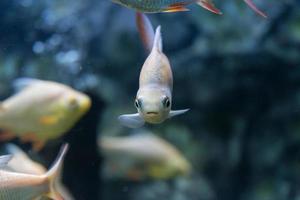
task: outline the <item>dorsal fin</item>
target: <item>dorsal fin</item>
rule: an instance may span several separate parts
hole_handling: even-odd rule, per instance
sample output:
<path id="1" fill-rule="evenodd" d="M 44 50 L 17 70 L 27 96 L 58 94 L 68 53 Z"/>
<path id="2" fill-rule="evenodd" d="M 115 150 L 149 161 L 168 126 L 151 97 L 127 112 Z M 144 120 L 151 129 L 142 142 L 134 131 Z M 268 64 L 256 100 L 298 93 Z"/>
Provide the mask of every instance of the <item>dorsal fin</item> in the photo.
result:
<path id="1" fill-rule="evenodd" d="M 54 162 L 53 166 L 48 171 L 45 175 L 49 181 L 50 193 L 47 194 L 47 197 L 57 200 L 63 200 L 63 198 L 61 194 L 57 191 L 56 182 L 56 181 L 60 176 L 60 174 L 63 163 L 64 158 L 68 150 L 68 144 L 64 144 L 61 148 L 61 149 L 56 160 Z"/>
<path id="2" fill-rule="evenodd" d="M 0 167 L 5 167 L 12 158 L 12 155 L 2 155 L 4 156 L 0 156 Z"/>
<path id="3" fill-rule="evenodd" d="M 217 14 L 221 15 L 222 13 L 219 9 L 215 7 L 215 6 L 211 0 L 197 0 L 197 4 L 206 9 L 216 14 Z"/>
<path id="4" fill-rule="evenodd" d="M 154 40 L 153 44 L 152 51 L 154 50 L 158 50 L 158 51 L 162 52 L 162 45 L 161 30 L 161 26 L 158 26 L 156 29 Z"/>
<path id="5" fill-rule="evenodd" d="M 24 77 L 22 78 L 17 78 L 17 79 L 13 81 L 13 86 L 16 91 L 19 91 L 33 84 L 40 82 L 42 82 L 41 80 L 32 78 Z"/>
<path id="6" fill-rule="evenodd" d="M 141 39 L 145 48 L 148 52 L 150 52 L 152 48 L 154 39 L 154 30 L 152 25 L 149 19 L 145 14 L 137 12 L 136 15 L 136 22 L 137 26 L 140 36 Z"/>

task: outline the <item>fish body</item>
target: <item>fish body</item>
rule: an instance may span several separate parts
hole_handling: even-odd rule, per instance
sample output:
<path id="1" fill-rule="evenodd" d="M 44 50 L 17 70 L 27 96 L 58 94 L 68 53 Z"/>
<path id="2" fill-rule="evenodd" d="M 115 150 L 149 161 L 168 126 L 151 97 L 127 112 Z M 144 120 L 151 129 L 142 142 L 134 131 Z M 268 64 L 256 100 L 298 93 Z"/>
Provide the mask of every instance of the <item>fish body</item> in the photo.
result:
<path id="1" fill-rule="evenodd" d="M 217 14 L 221 14 L 221 13 L 214 5 L 211 0 L 111 0 L 114 2 L 124 6 L 135 10 L 139 12 L 150 13 L 169 12 L 188 11 L 188 10 L 185 6 L 190 5 L 188 4 L 196 3 L 208 10 Z"/>
<path id="2" fill-rule="evenodd" d="M 15 200 L 31 200 L 39 197 L 41 193 L 42 194 L 45 193 L 49 190 L 46 177 L 40 177 L 32 175 L 26 174 L 22 174 L 6 171 L 1 171 L 0 169 L 0 199 Z"/>
<path id="3" fill-rule="evenodd" d="M 45 174 L 47 170 L 46 169 L 44 166 L 30 159 L 27 154 L 14 144 L 6 144 L 5 146 L 6 152 L 10 155 L 12 155 L 12 159 L 10 160 L 6 166 L 8 170 L 17 172 L 22 173 L 29 174 L 40 175 Z"/>
<path id="4" fill-rule="evenodd" d="M 20 79 L 19 82 L 27 82 L 21 91 L 11 97 L 0 103 L 0 129 L 5 131 L 8 134 L 0 133 L 0 140 L 10 139 L 14 137 L 18 137 L 25 142 L 32 142 L 35 148 L 39 149 L 43 146 L 45 142 L 51 139 L 55 139 L 61 136 L 71 128 L 90 107 L 91 103 L 90 98 L 86 95 L 75 90 L 65 85 L 55 82 L 38 80 L 34 79 L 29 79 L 25 81 Z"/>
<path id="5" fill-rule="evenodd" d="M 174 5 L 179 4 L 177 5 L 189 4 L 195 2 L 195 1 L 190 0 L 186 1 L 182 0 L 113 0 L 113 2 L 118 3 L 129 8 L 134 9 L 140 12 L 149 13 L 167 12 L 170 6 L 174 4 Z"/>
<path id="6" fill-rule="evenodd" d="M 222 13 L 218 8 L 217 9 L 212 1 L 213 0 L 111 0 L 114 2 L 123 6 L 136 10 L 137 12 L 150 13 L 171 12 L 185 11 L 189 11 L 189 10 L 186 6 L 193 3 L 196 3 L 202 7 L 216 14 L 222 14 Z M 256 7 L 252 0 L 244 0 L 245 3 L 253 10 L 258 14 L 266 19 L 267 15 L 265 13 Z"/>
<path id="7" fill-rule="evenodd" d="M 139 180 L 147 178 L 160 179 L 166 179 L 181 175 L 188 175 L 191 169 L 189 162 L 184 157 L 175 147 L 164 140 L 152 134 L 147 133 L 143 133 L 138 135 L 123 137 L 105 137 L 100 140 L 100 146 L 103 154 L 106 160 L 106 173 L 108 176 Z"/>
<path id="8" fill-rule="evenodd" d="M 63 161 L 63 160 L 68 148 L 68 145 L 64 145 L 56 161 L 53 166 L 49 171 L 42 175 L 38 175 L 22 173 L 11 171 L 9 171 L 4 168 L 10 160 L 6 161 L 0 156 L 0 199 L 11 200 L 28 200 L 37 199 L 43 196 L 46 196 L 53 199 L 58 200 L 63 200 L 62 196 L 56 191 L 55 186 L 55 182 L 59 174 Z"/>
<path id="9" fill-rule="evenodd" d="M 156 30 L 155 34 L 146 34 L 149 35 L 154 35 L 153 44 L 152 50 L 143 65 L 140 73 L 139 82 L 139 89 L 137 92 L 135 103 L 138 113 L 134 114 L 128 114 L 119 116 L 119 120 L 122 125 L 132 128 L 137 128 L 141 126 L 146 122 L 154 124 L 158 124 L 161 123 L 167 119 L 177 115 L 182 114 L 188 111 L 188 109 L 182 110 L 171 110 L 172 102 L 173 77 L 171 68 L 170 63 L 167 57 L 162 50 L 162 40 L 161 38 L 160 25 Z M 150 27 L 146 30 L 152 30 Z"/>

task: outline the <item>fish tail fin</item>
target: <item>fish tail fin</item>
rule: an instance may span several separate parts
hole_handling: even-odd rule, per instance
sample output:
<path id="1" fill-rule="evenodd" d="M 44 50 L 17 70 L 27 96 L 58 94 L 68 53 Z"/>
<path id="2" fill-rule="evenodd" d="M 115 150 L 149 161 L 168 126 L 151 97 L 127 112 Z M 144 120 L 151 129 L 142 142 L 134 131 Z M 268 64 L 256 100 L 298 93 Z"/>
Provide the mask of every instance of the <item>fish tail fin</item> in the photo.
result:
<path id="1" fill-rule="evenodd" d="M 221 15 L 222 13 L 219 9 L 215 7 L 215 6 L 211 0 L 197 0 L 196 3 L 202 7 L 216 14 L 217 14 Z"/>
<path id="2" fill-rule="evenodd" d="M 50 190 L 48 194 L 46 194 L 46 196 L 52 199 L 57 200 L 64 200 L 64 199 L 61 194 L 57 191 L 56 186 L 55 186 L 57 181 L 61 176 L 60 177 L 61 170 L 63 163 L 63 161 L 68 149 L 69 144 L 64 144 L 61 149 L 56 160 L 53 165 L 47 173 L 46 172 L 46 177 L 49 182 L 49 186 Z"/>
<path id="3" fill-rule="evenodd" d="M 152 25 L 149 19 L 145 14 L 138 12 L 136 14 L 136 22 L 139 34 L 143 44 L 146 50 L 150 52 L 152 48 L 154 39 L 154 30 Z"/>
<path id="4" fill-rule="evenodd" d="M 161 30 L 161 26 L 159 26 L 156 28 L 153 44 L 152 51 L 155 50 L 162 52 L 162 47 L 163 49 L 162 43 Z"/>
<path id="5" fill-rule="evenodd" d="M 258 14 L 263 17 L 266 18 L 267 18 L 267 15 L 262 11 L 256 7 L 252 0 L 244 0 L 245 3 L 253 10 Z"/>

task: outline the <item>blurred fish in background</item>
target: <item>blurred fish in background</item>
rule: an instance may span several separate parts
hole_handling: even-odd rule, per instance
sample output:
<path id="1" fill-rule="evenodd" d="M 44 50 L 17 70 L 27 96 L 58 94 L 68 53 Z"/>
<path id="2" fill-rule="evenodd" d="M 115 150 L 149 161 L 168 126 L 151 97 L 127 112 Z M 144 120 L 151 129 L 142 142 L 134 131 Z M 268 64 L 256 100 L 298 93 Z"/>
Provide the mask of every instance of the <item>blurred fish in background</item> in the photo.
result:
<path id="1" fill-rule="evenodd" d="M 60 137 L 70 129 L 89 109 L 91 105 L 91 102 L 88 96 L 65 85 L 59 83 L 26 78 L 21 78 L 14 82 L 15 86 L 21 91 L 0 103 L 0 128 L 2 131 L 0 134 L 0 140 L 3 141 L 9 140 L 15 137 L 20 138 L 22 142 L 31 142 L 33 145 L 33 149 L 40 150 L 48 140 L 56 139 Z"/>
<path id="2" fill-rule="evenodd" d="M 47 170 L 43 165 L 39 163 L 32 160 L 22 149 L 15 145 L 11 143 L 4 145 L 4 151 L 8 154 L 12 156 L 12 159 L 8 162 L 6 167 L 4 168 L 10 171 L 21 173 L 37 175 L 41 175 L 46 174 Z M 60 193 L 64 200 L 72 200 L 74 199 L 71 194 L 68 190 L 62 183 L 61 177 L 58 177 L 55 184 L 56 190 Z M 62 168 L 60 174 L 61 176 L 62 174 Z"/>
<path id="3" fill-rule="evenodd" d="M 15 200 L 29 200 L 36 199 L 40 198 L 44 196 L 57 200 L 63 200 L 63 198 L 56 188 L 56 182 L 58 177 L 59 179 L 63 161 L 68 149 L 68 144 L 64 144 L 56 160 L 50 169 L 46 173 L 42 174 L 35 174 L 25 173 L 7 170 L 3 167 L 7 167 L 8 163 L 9 163 L 12 156 L 8 155 L 0 157 L 0 192 L 0 199 Z"/>
<path id="4" fill-rule="evenodd" d="M 137 134 L 129 136 L 116 136 L 112 137 L 106 136 L 100 138 L 98 143 L 105 160 L 105 163 L 103 168 L 102 175 L 107 178 L 114 179 L 118 178 L 130 180 L 139 180 L 152 179 L 156 180 L 173 178 L 177 176 L 188 176 L 191 172 L 191 165 L 188 160 L 184 157 L 176 147 L 159 137 L 148 131 L 142 131 Z"/>

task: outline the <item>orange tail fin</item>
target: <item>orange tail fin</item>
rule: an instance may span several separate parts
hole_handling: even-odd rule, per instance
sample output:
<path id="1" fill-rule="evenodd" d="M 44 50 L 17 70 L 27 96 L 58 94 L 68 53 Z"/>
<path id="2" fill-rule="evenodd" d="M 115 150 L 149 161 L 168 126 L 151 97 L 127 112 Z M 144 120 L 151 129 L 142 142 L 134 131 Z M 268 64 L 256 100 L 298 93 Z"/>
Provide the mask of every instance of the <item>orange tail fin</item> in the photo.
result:
<path id="1" fill-rule="evenodd" d="M 262 17 L 267 18 L 267 15 L 256 7 L 252 0 L 244 0 L 245 3 L 250 7 L 257 13 L 262 16 Z"/>
<path id="2" fill-rule="evenodd" d="M 136 22 L 137 26 L 140 36 L 140 37 L 145 48 L 148 52 L 150 52 L 152 48 L 154 39 L 154 31 L 151 23 L 147 16 L 144 14 L 137 12 L 136 15 Z"/>
<path id="3" fill-rule="evenodd" d="M 217 8 L 215 6 L 211 0 L 198 0 L 197 3 L 197 4 L 206 9 L 216 14 L 220 14 L 219 15 L 223 13 Z"/>

